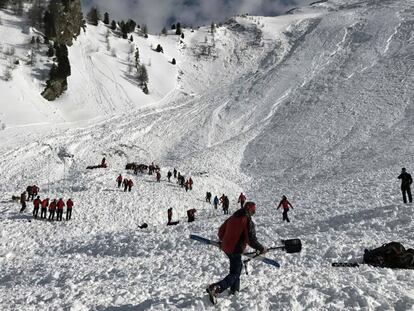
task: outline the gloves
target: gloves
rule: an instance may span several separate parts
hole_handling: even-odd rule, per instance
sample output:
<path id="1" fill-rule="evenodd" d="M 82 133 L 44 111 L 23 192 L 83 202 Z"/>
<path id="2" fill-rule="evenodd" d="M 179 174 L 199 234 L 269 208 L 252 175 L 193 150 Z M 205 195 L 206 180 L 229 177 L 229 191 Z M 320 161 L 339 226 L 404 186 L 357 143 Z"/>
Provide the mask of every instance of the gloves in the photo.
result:
<path id="1" fill-rule="evenodd" d="M 260 255 L 263 254 L 267 253 L 267 251 L 268 251 L 266 247 L 265 248 L 264 246 L 262 251 L 258 251 L 258 252 Z"/>

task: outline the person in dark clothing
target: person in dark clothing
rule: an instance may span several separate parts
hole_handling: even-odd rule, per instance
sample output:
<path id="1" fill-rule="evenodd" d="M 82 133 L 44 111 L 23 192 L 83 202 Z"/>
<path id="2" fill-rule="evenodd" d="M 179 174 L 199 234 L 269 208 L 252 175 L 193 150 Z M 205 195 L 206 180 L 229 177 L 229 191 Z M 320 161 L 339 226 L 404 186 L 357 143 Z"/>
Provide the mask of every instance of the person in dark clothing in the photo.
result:
<path id="1" fill-rule="evenodd" d="M 32 188 L 32 192 L 33 196 L 32 199 L 34 199 L 34 197 L 38 195 L 40 188 L 35 185 L 33 185 Z"/>
<path id="2" fill-rule="evenodd" d="M 180 186 L 183 188 L 185 185 L 185 176 L 181 175 L 180 176 L 180 180 L 179 178 Z"/>
<path id="3" fill-rule="evenodd" d="M 42 200 L 41 205 L 41 216 L 40 218 L 42 219 L 46 219 L 47 217 L 47 208 L 49 204 L 49 198 L 45 198 L 47 199 Z"/>
<path id="4" fill-rule="evenodd" d="M 223 210 L 224 214 L 229 214 L 229 200 L 227 196 L 224 196 L 222 206 L 223 206 Z"/>
<path id="5" fill-rule="evenodd" d="M 116 180 L 116 181 L 118 185 L 118 187 L 119 189 L 122 183 L 123 179 L 121 174 L 120 173 Z"/>
<path id="6" fill-rule="evenodd" d="M 174 168 L 173 173 L 174 178 L 177 178 L 177 172 L 176 168 Z"/>
<path id="7" fill-rule="evenodd" d="M 209 285 L 206 290 L 210 294 L 210 299 L 214 305 L 215 304 L 217 295 L 223 292 L 229 287 L 232 294 L 240 290 L 240 276 L 242 269 L 242 263 L 241 256 L 245 249 L 247 244 L 251 247 L 257 250 L 260 254 L 264 254 L 267 250 L 263 245 L 259 243 L 256 237 L 255 226 L 252 220 L 252 216 L 255 214 L 256 206 L 254 202 L 246 202 L 243 208 L 242 208 L 237 211 L 223 223 L 219 229 L 218 235 L 220 242 L 220 247 L 226 254 L 230 262 L 230 270 L 228 275 L 221 281 Z"/>
<path id="8" fill-rule="evenodd" d="M 195 215 L 196 209 L 192 208 L 194 209 L 191 209 L 187 210 L 188 223 L 189 222 L 193 222 L 195 219 Z"/>
<path id="9" fill-rule="evenodd" d="M 409 203 L 412 203 L 412 196 L 410 187 L 412 183 L 412 178 L 410 174 L 406 172 L 406 168 L 402 168 L 401 173 L 398 177 L 398 179 L 401 179 L 401 189 L 403 197 L 403 202 L 406 203 L 407 203 L 407 194 Z"/>
<path id="10" fill-rule="evenodd" d="M 161 174 L 158 170 L 156 173 L 156 181 L 159 182 L 160 182 L 161 176 Z"/>
<path id="11" fill-rule="evenodd" d="M 126 192 L 128 188 L 128 182 L 129 182 L 127 178 L 124 178 L 123 183 L 124 188 L 124 192 Z"/>
<path id="12" fill-rule="evenodd" d="M 71 198 L 69 198 L 66 204 L 67 209 L 66 214 L 66 219 L 67 221 L 71 219 L 71 216 L 74 203 L 73 202 Z"/>
<path id="13" fill-rule="evenodd" d="M 211 192 L 206 192 L 206 202 L 210 203 L 211 205 L 211 196 L 212 196 Z"/>
<path id="14" fill-rule="evenodd" d="M 48 220 L 54 220 L 54 218 L 56 207 L 56 205 L 57 203 L 55 198 L 50 204 L 49 207 L 49 216 Z"/>
<path id="15" fill-rule="evenodd" d="M 33 211 L 33 215 L 36 220 L 38 216 L 38 213 L 41 203 L 40 197 L 38 195 L 35 200 L 33 202 L 34 207 Z"/>
<path id="16" fill-rule="evenodd" d="M 32 187 L 33 186 L 28 186 L 26 189 L 27 195 L 27 199 L 25 200 L 30 201 L 31 198 L 33 194 Z"/>
<path id="17" fill-rule="evenodd" d="M 131 180 L 133 179 L 129 179 L 128 182 L 128 192 L 131 192 L 131 190 L 134 185 L 133 181 Z"/>
<path id="18" fill-rule="evenodd" d="M 170 182 L 170 179 L 172 175 L 171 171 L 168 171 L 167 176 L 168 181 Z"/>
<path id="19" fill-rule="evenodd" d="M 167 211 L 168 223 L 166 224 L 170 224 L 172 220 L 172 216 L 173 212 L 172 213 L 172 208 L 169 208 Z"/>
<path id="20" fill-rule="evenodd" d="M 192 178 L 190 177 L 188 180 L 189 191 L 190 190 L 192 190 L 193 182 Z"/>
<path id="21" fill-rule="evenodd" d="M 213 200 L 213 204 L 215 209 L 217 210 L 218 204 L 219 204 L 219 200 L 217 196 L 215 196 Z"/>
<path id="22" fill-rule="evenodd" d="M 22 213 L 26 208 L 26 191 L 25 191 L 21 193 L 20 198 L 21 206 L 20 213 Z"/>
<path id="23" fill-rule="evenodd" d="M 289 201 L 288 201 L 286 196 L 284 195 L 283 195 L 281 200 L 277 208 L 278 210 L 282 205 L 283 211 L 283 221 L 285 221 L 285 220 L 289 223 L 290 221 L 288 217 L 289 206 L 290 207 L 293 209 L 293 207 Z"/>
<path id="24" fill-rule="evenodd" d="M 101 165 L 100 166 L 104 168 L 108 167 L 107 166 L 106 162 L 106 158 L 104 156 L 101 161 Z"/>
<path id="25" fill-rule="evenodd" d="M 189 181 L 187 180 L 184 185 L 186 193 L 188 191 L 189 187 Z"/>

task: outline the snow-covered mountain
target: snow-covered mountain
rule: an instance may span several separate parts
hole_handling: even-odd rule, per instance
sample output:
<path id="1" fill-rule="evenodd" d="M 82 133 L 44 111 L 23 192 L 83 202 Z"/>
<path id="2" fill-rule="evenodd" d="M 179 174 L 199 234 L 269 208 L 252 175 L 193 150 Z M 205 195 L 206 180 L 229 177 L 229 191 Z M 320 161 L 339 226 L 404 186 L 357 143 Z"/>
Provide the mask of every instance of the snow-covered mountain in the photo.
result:
<path id="1" fill-rule="evenodd" d="M 259 239 L 267 246 L 278 244 L 280 239 L 299 237 L 304 245 L 301 254 L 267 253 L 282 264 L 280 270 L 258 263 L 251 263 L 249 276 L 242 275 L 242 291 L 236 296 L 220 298 L 219 310 L 410 310 L 414 308 L 413 276 L 411 271 L 381 269 L 365 266 L 355 270 L 330 268 L 331 261 L 361 260 L 364 248 L 373 248 L 393 239 L 414 248 L 412 205 L 403 205 L 397 177 L 402 167 L 413 170 L 414 74 L 414 3 L 409 0 L 330 0 L 294 10 L 289 14 L 277 17 L 241 16 L 232 18 L 212 34 L 209 27 L 183 30 L 185 37 L 150 35 L 148 40 L 135 31 L 132 42 L 120 38 L 103 24 L 88 27 L 68 50 L 72 71 L 67 92 L 52 103 L 40 96 L 51 63 L 44 55 L 46 51 L 29 43 L 36 30 L 8 11 L 0 11 L 1 72 L 11 71 L 12 80 L 1 80 L 0 131 L 0 221 L 2 226 L 0 241 L 0 304 L 2 310 L 213 310 L 205 294 L 206 285 L 227 275 L 228 263 L 224 253 L 189 240 L 189 232 L 216 239 L 217 228 L 227 217 L 204 201 L 205 192 L 229 195 L 231 212 L 237 209 L 237 198 L 242 190 L 258 207 L 255 219 Z M 41 197 L 74 198 L 73 220 L 61 222 L 31 221 L 31 205 L 25 213 L 19 214 L 19 205 L 9 199 L 33 184 L 39 184 Z M 136 46 L 149 74 L 149 95 L 142 93 L 130 67 Z M 123 169 L 131 161 L 160 164 L 163 179 L 157 184 L 153 175 L 133 175 Z M 175 168 L 194 179 L 194 190 L 187 192 L 166 180 L 166 172 Z M 295 207 L 290 213 L 292 223 L 285 223 L 275 207 L 284 193 Z M 132 178 L 136 184 L 130 194 L 115 188 L 115 178 L 119 173 Z M 168 207 L 173 207 L 174 219 L 182 221 L 178 226 L 166 226 Z M 99 163 L 104 155 L 109 165 L 108 169 L 86 170 L 86 166 Z M 185 219 L 188 208 L 197 208 L 196 222 L 187 224 Z M 36 55 L 36 66 L 26 65 L 30 48 Z M 146 230 L 137 228 L 143 221 L 150 225 Z M 160 43 L 165 53 L 153 51 Z"/>

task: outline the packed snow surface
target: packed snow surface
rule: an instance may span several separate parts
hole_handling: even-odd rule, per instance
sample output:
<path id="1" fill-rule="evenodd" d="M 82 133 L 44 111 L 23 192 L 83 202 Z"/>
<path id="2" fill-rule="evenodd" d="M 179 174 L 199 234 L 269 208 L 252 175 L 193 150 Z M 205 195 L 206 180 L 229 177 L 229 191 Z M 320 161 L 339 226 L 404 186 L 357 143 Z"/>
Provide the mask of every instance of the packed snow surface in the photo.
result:
<path id="1" fill-rule="evenodd" d="M 209 27 L 184 30 L 185 38 L 150 35 L 147 40 L 136 31 L 133 42 L 121 39 L 104 25 L 89 26 L 69 50 L 72 69 L 68 91 L 55 102 L 47 102 L 40 95 L 51 63 L 44 55 L 47 47 L 36 48 L 37 66 L 27 66 L 30 37 L 37 32 L 8 11 L 0 11 L 1 75 L 9 67 L 12 80 L 0 79 L 0 192 L 0 310 L 7 310 L 348 310 L 414 310 L 414 271 L 364 267 L 356 268 L 332 268 L 330 263 L 336 261 L 361 261 L 364 248 L 373 248 L 390 241 L 399 241 L 408 247 L 414 247 L 413 205 L 403 205 L 397 177 L 402 166 L 413 172 L 414 150 L 414 2 L 407 0 L 334 1 L 316 3 L 280 17 L 243 16 L 232 18 L 212 34 Z M 249 275 L 241 274 L 241 293 L 233 297 L 223 293 L 216 308 L 211 305 L 204 290 L 207 285 L 224 277 L 228 270 L 228 260 L 220 250 L 188 239 L 190 232 L 216 240 L 217 229 L 227 217 L 203 200 L 208 190 L 214 195 L 228 194 L 232 213 L 238 208 L 237 199 L 241 191 L 258 204 L 255 220 L 259 240 L 266 246 L 280 245 L 280 239 L 301 238 L 304 247 L 300 254 L 269 252 L 266 256 L 280 261 L 280 269 L 258 262 L 249 263 Z M 72 220 L 60 222 L 32 220 L 32 204 L 21 214 L 19 204 L 10 199 L 34 184 L 40 186 L 40 197 L 73 199 L 75 203 Z M 141 91 L 130 67 L 136 46 L 149 73 L 149 96 Z M 161 165 L 162 180 L 158 183 L 153 175 L 132 173 L 124 169 L 127 162 Z M 168 183 L 166 173 L 174 168 L 195 181 L 193 190 L 186 192 L 173 180 Z M 295 208 L 290 213 L 291 223 L 282 222 L 281 211 L 276 206 L 282 195 L 286 195 Z M 134 180 L 135 185 L 130 193 L 117 188 L 115 180 L 119 173 Z M 167 210 L 171 206 L 178 226 L 166 226 Z M 86 170 L 87 165 L 98 165 L 104 155 L 109 165 L 106 169 Z M 196 222 L 186 223 L 186 210 L 196 208 Z M 159 42 L 163 46 L 164 54 L 153 51 Z M 138 229 L 141 223 L 148 223 L 148 229 Z M 170 64 L 175 57 L 178 65 Z"/>

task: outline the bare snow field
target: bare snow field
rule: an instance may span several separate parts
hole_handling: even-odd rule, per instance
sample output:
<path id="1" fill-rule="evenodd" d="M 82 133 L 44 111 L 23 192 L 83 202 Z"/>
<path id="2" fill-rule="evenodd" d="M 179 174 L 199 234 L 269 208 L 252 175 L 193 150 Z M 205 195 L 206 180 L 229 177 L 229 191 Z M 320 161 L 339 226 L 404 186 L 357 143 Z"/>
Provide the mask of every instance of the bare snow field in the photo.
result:
<path id="1" fill-rule="evenodd" d="M 135 33 L 133 43 L 119 38 L 102 25 L 88 26 L 69 50 L 72 71 L 67 92 L 54 102 L 47 102 L 40 96 L 50 63 L 41 50 L 37 51 L 37 66 L 31 67 L 25 63 L 34 29 L 25 27 L 23 21 L 7 11 L 0 11 L 0 75 L 10 66 L 12 80 L 0 79 L 0 310 L 13 310 L 239 310 L 414 310 L 414 271 L 364 267 L 356 268 L 331 268 L 333 261 L 361 261 L 364 248 L 375 248 L 386 242 L 399 241 L 408 247 L 414 247 L 414 220 L 413 205 L 402 203 L 398 175 L 402 166 L 414 172 L 414 2 L 410 0 L 381 1 L 377 0 L 356 1 L 334 0 L 301 8 L 281 17 L 244 16 L 232 18 L 211 35 L 209 26 L 195 30 L 185 29 L 182 43 L 176 35 L 143 37 Z M 206 297 L 205 286 L 227 275 L 228 260 L 219 249 L 188 240 L 190 232 L 216 240 L 217 229 L 227 217 L 204 201 L 206 190 L 219 197 L 223 192 L 230 197 L 230 213 L 238 209 L 237 198 L 241 190 L 258 205 L 255 218 L 258 238 L 266 246 L 279 245 L 280 239 L 301 238 L 304 247 L 300 254 L 269 252 L 266 256 L 280 261 L 279 269 L 257 262 L 250 262 L 248 275 L 242 274 L 240 294 L 233 296 L 222 295 L 214 308 Z M 60 222 L 33 220 L 31 203 L 24 213 L 19 213 L 20 205 L 10 199 L 32 184 L 40 186 L 40 197 L 74 199 L 73 220 Z M 128 67 L 135 47 L 139 47 L 141 61 L 147 64 L 150 95 L 142 93 Z M 153 161 L 161 166 L 162 180 L 157 184 L 154 175 L 134 175 L 124 169 L 126 163 L 133 161 L 149 164 Z M 194 180 L 194 189 L 186 193 L 175 181 L 167 182 L 166 173 L 174 168 Z M 291 223 L 282 222 L 282 214 L 275 207 L 284 193 L 295 207 L 290 212 Z M 132 178 L 135 184 L 130 194 L 116 188 L 115 179 L 119 173 Z M 104 155 L 109 165 L 107 169 L 86 170 L 86 166 L 98 164 Z M 190 208 L 197 208 L 196 222 L 186 223 L 186 211 Z M 180 225 L 166 226 L 169 206 Z M 152 51 L 159 42 L 165 53 Z M 149 225 L 146 230 L 137 227 L 144 222 Z M 10 64 L 17 59 L 21 60 L 19 66 Z M 176 57 L 176 67 L 169 62 Z"/>

